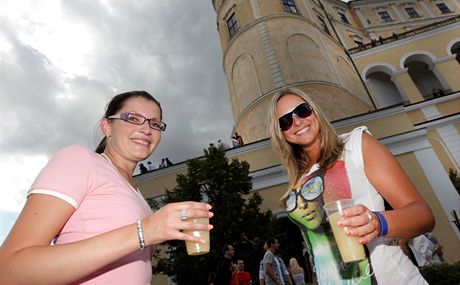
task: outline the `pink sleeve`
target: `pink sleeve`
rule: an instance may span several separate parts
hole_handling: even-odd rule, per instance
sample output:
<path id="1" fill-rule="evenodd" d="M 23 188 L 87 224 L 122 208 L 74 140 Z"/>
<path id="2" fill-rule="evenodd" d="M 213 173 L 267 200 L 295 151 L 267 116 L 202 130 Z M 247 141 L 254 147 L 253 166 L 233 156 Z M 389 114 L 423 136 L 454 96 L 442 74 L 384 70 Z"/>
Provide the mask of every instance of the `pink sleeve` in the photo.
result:
<path id="1" fill-rule="evenodd" d="M 69 203 L 75 208 L 80 204 L 90 187 L 90 177 L 93 172 L 92 153 L 84 147 L 75 145 L 64 148 L 59 151 L 53 156 L 45 167 L 41 171 L 28 191 L 28 195 L 33 194 L 45 194 L 57 197 Z"/>

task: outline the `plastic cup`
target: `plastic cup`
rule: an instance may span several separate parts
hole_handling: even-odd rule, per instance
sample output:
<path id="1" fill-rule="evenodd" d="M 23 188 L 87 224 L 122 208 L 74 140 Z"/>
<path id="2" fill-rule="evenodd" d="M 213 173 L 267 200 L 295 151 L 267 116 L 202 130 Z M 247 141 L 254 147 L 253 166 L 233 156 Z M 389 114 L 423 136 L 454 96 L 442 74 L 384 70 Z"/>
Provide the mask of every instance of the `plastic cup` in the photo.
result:
<path id="1" fill-rule="evenodd" d="M 323 207 L 326 212 L 329 222 L 333 232 L 334 237 L 338 246 L 343 262 L 352 262 L 362 260 L 366 258 L 364 246 L 358 242 L 358 237 L 355 236 L 351 237 L 346 235 L 346 231 L 353 228 L 351 227 L 346 227 L 338 226 L 338 222 L 341 218 L 340 214 L 344 210 L 353 206 L 353 200 L 349 199 L 343 199 L 341 200 L 333 201 L 326 204 Z"/>
<path id="2" fill-rule="evenodd" d="M 192 256 L 196 255 L 200 255 L 208 253 L 210 250 L 210 238 L 209 231 L 189 230 L 184 230 L 183 232 L 192 236 L 197 237 L 203 238 L 206 242 L 204 243 L 197 243 L 189 241 L 185 241 L 186 245 L 187 253 Z M 209 224 L 209 218 L 189 218 L 191 219 L 187 219 L 187 221 L 196 223 L 200 223 Z"/>

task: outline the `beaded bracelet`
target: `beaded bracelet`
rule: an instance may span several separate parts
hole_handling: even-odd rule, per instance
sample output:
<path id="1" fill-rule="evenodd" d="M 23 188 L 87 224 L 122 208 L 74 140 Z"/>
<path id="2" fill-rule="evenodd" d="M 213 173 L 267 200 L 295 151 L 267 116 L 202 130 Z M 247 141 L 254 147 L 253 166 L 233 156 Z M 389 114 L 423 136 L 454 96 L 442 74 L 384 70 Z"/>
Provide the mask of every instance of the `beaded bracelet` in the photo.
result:
<path id="1" fill-rule="evenodd" d="M 137 220 L 137 232 L 139 240 L 140 246 L 141 251 L 144 251 L 146 247 L 145 244 L 144 236 L 142 227 L 141 222 L 141 220 Z"/>
<path id="2" fill-rule="evenodd" d="M 381 230 L 379 234 L 379 236 L 386 236 L 388 232 L 388 225 L 387 221 L 385 217 L 382 213 L 378 211 L 374 211 L 374 212 L 377 216 L 379 220 L 381 228 Z"/>

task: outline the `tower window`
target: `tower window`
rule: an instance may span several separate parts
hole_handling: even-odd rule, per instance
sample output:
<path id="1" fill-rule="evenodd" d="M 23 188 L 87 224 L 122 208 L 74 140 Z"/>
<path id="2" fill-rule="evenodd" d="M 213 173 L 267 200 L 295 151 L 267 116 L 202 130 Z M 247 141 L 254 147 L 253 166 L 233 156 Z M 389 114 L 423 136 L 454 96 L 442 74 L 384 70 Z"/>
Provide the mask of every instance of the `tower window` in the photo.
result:
<path id="1" fill-rule="evenodd" d="M 283 9 L 285 12 L 294 13 L 298 13 L 294 2 L 293 0 L 282 0 L 283 8 Z"/>
<path id="2" fill-rule="evenodd" d="M 340 12 L 338 12 L 338 14 L 342 22 L 346 24 L 350 24 L 345 14 Z"/>
<path id="3" fill-rule="evenodd" d="M 407 13 L 410 18 L 416 18 L 420 17 L 420 16 L 417 11 L 412 7 L 408 7 L 410 8 L 405 8 L 406 13 Z"/>
<path id="4" fill-rule="evenodd" d="M 450 13 L 452 12 L 449 8 L 445 3 L 436 3 L 437 8 L 439 9 L 442 14 Z"/>
<path id="5" fill-rule="evenodd" d="M 330 35 L 330 32 L 324 20 L 319 16 L 318 15 L 318 20 L 319 18 L 320 22 L 322 28 L 326 33 Z"/>
<path id="6" fill-rule="evenodd" d="M 239 28 L 239 26 L 236 17 L 235 13 L 233 13 L 227 20 L 227 24 L 230 37 L 231 38 L 235 35 Z"/>
<path id="7" fill-rule="evenodd" d="M 377 13 L 379 14 L 377 15 L 379 15 L 382 22 L 389 22 L 393 21 L 393 20 L 387 11 L 381 11 Z"/>

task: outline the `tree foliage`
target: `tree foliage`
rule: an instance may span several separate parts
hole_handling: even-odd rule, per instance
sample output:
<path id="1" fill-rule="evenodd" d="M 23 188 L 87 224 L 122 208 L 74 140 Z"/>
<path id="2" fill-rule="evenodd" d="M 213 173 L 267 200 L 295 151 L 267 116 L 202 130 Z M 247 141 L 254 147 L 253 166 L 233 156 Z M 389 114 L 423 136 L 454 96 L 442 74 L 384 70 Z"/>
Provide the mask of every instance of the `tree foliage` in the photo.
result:
<path id="1" fill-rule="evenodd" d="M 458 175 L 457 170 L 451 169 L 449 169 L 449 177 L 452 183 L 456 189 L 459 194 L 460 194 L 460 177 Z"/>
<path id="2" fill-rule="evenodd" d="M 171 190 L 167 190 L 163 203 L 169 203 L 181 201 L 206 201 L 212 205 L 214 216 L 210 221 L 214 227 L 210 234 L 211 240 L 211 250 L 209 254 L 198 256 L 187 256 L 184 241 L 171 241 L 160 247 L 154 261 L 154 273 L 165 274 L 172 277 L 175 282 L 180 285 L 193 284 L 207 284 L 209 274 L 215 271 L 223 256 L 221 249 L 226 244 L 233 244 L 236 250 L 236 257 L 245 259 L 245 267 L 254 279 L 258 276 L 259 263 L 263 255 L 263 244 L 266 239 L 275 235 L 277 224 L 270 211 L 261 212 L 260 207 L 262 200 L 261 196 L 256 192 L 251 192 L 252 184 L 249 174 L 249 164 L 245 161 L 231 160 L 226 159 L 224 149 L 212 147 L 204 150 L 204 157 L 191 160 L 187 162 L 188 169 L 186 174 L 178 174 L 176 180 L 177 186 Z"/>

